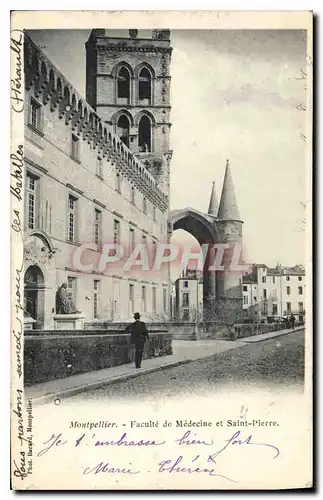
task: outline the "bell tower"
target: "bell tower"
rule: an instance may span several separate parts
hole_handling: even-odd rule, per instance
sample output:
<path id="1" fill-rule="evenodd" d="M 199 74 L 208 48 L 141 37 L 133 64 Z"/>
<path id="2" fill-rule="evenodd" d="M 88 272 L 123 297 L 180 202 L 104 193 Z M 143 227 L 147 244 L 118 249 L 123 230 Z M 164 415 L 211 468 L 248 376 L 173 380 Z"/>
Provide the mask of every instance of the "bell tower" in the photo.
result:
<path id="1" fill-rule="evenodd" d="M 172 153 L 170 149 L 170 131 L 171 127 L 170 118 L 170 65 L 172 49 L 170 45 L 170 31 L 165 29 L 151 30 L 119 30 L 93 29 L 86 44 L 86 99 L 95 110 L 99 116 L 138 158 L 156 179 L 160 188 L 165 194 L 169 196 L 169 170 Z"/>

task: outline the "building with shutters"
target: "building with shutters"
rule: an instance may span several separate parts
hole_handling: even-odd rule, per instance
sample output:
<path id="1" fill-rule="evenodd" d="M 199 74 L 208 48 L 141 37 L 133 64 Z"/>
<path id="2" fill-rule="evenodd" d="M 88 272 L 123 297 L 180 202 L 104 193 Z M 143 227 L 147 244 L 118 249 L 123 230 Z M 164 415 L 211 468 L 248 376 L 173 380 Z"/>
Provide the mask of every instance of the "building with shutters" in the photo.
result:
<path id="1" fill-rule="evenodd" d="M 288 267 L 280 266 L 272 268 L 262 264 L 254 264 L 251 273 L 243 277 L 243 306 L 245 318 L 260 321 L 274 321 L 280 318 L 289 316 L 293 312 L 297 322 L 305 323 L 305 269 L 301 266 Z"/>

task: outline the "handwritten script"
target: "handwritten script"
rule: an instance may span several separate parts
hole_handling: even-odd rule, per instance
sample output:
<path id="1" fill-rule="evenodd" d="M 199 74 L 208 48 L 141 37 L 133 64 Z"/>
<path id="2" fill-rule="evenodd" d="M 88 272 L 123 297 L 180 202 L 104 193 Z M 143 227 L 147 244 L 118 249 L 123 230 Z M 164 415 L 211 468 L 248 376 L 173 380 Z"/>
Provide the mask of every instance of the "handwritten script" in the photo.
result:
<path id="1" fill-rule="evenodd" d="M 12 61 L 12 73 L 13 77 L 11 79 L 11 105 L 12 109 L 15 113 L 19 113 L 23 112 L 24 108 L 24 91 L 22 83 L 23 71 L 22 48 L 23 50 L 23 37 L 24 35 L 22 30 L 16 30 L 11 30 L 10 48 L 13 56 Z"/>
<path id="2" fill-rule="evenodd" d="M 50 438 L 43 442 L 44 447 L 37 453 L 37 457 L 42 457 L 58 448 L 63 448 L 69 445 L 75 448 L 89 447 L 112 450 L 107 453 L 111 456 L 111 460 L 101 461 L 93 465 L 86 464 L 82 467 L 84 475 L 111 474 L 124 474 L 128 475 L 137 474 L 141 472 L 134 464 L 118 464 L 113 462 L 113 448 L 157 448 L 164 449 L 165 445 L 173 444 L 180 449 L 177 456 L 167 456 L 161 460 L 156 460 L 156 464 L 150 465 L 160 474 L 203 474 L 213 477 L 220 477 L 228 481 L 236 482 L 234 479 L 218 470 L 218 463 L 219 457 L 226 453 L 232 452 L 238 448 L 253 448 L 260 453 L 265 453 L 264 459 L 277 459 L 281 452 L 275 444 L 256 441 L 250 433 L 243 437 L 240 430 L 235 432 L 228 438 L 218 444 L 213 437 L 200 439 L 192 430 L 187 430 L 181 435 L 176 437 L 168 442 L 155 439 L 133 439 L 125 432 L 118 436 L 106 439 L 98 439 L 97 434 L 85 433 L 72 440 L 64 438 L 63 433 L 52 434 Z M 188 454 L 186 450 L 193 451 L 193 456 Z"/>

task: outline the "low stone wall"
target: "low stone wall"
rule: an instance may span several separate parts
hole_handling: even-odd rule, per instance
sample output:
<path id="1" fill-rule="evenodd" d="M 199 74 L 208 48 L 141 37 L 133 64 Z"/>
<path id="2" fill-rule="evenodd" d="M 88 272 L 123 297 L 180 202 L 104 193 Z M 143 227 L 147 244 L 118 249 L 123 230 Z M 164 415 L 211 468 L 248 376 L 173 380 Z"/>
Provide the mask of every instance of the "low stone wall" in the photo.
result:
<path id="1" fill-rule="evenodd" d="M 60 330 L 54 331 L 35 331 L 29 330 L 24 333 L 24 377 L 25 385 L 29 386 L 33 384 L 66 377 L 73 375 L 134 362 L 134 347 L 129 343 L 130 334 L 106 333 L 101 330 L 94 330 L 88 331 L 80 330 L 64 331 Z M 148 359 L 172 354 L 172 336 L 168 333 L 150 333 L 149 342 L 145 344 L 143 359 Z"/>
<path id="2" fill-rule="evenodd" d="M 240 339 L 251 336 L 258 335 L 270 332 L 281 330 L 286 328 L 285 324 L 281 323 L 268 323 L 264 324 L 260 323 L 254 323 L 250 324 L 238 324 L 234 325 L 234 336 L 233 340 Z"/>
<path id="3" fill-rule="evenodd" d="M 86 331 L 91 330 L 89 331 L 96 330 L 103 330 L 110 333 L 118 333 L 122 334 L 126 333 L 124 329 L 132 323 L 130 322 L 115 322 L 101 321 L 97 321 L 85 322 L 84 324 L 84 328 Z M 146 323 L 147 330 L 151 333 L 168 332 L 167 323 Z"/>
<path id="4" fill-rule="evenodd" d="M 197 324 L 193 322 L 176 322 L 168 324 L 168 331 L 173 335 L 173 339 L 180 340 L 220 339 L 231 340 L 232 334 L 229 325 L 221 322 L 206 322 Z"/>

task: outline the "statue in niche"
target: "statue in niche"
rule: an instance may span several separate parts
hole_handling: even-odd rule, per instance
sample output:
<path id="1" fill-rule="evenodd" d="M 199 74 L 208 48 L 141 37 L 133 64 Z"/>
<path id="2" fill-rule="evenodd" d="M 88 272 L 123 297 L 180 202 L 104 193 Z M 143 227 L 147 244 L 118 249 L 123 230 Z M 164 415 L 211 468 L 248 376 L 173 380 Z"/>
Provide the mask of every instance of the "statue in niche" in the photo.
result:
<path id="1" fill-rule="evenodd" d="M 67 288 L 67 284 L 65 281 L 58 289 L 56 293 L 56 314 L 71 314 L 80 313 L 80 311 L 76 310 L 76 307 L 68 296 Z"/>

